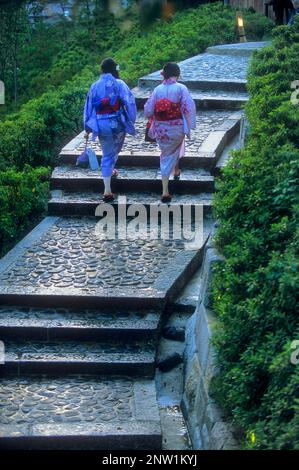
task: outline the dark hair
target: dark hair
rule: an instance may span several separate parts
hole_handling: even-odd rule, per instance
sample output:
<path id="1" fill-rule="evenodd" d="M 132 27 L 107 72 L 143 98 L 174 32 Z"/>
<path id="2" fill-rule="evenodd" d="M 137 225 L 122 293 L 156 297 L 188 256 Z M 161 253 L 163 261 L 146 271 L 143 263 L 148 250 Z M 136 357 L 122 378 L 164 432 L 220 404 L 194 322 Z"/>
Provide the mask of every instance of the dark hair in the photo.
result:
<path id="1" fill-rule="evenodd" d="M 119 74 L 117 68 L 116 70 L 117 64 L 112 58 L 105 58 L 101 63 L 101 69 L 103 73 L 111 73 L 115 78 L 119 78 Z"/>
<path id="2" fill-rule="evenodd" d="M 180 68 L 177 63 L 173 62 L 170 62 L 166 64 L 163 69 L 163 75 L 165 79 L 167 79 L 174 76 L 175 77 L 179 77 L 181 72 Z"/>

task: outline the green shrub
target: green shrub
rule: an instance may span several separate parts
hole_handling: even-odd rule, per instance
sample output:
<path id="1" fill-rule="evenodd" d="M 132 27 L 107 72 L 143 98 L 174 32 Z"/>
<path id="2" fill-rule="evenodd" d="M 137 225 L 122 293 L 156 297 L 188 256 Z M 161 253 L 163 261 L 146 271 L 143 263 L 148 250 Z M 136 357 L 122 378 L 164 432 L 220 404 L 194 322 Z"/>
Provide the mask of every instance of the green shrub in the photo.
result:
<path id="1" fill-rule="evenodd" d="M 12 115 L 0 124 L 0 170 L 13 166 L 21 170 L 26 163 L 35 166 L 51 164 L 61 145 L 68 137 L 80 131 L 82 127 L 82 109 L 86 93 L 86 83 L 91 82 L 95 76 L 87 66 L 81 74 L 57 89 L 51 89 L 39 97 L 31 100 L 23 106 L 18 114 Z"/>
<path id="2" fill-rule="evenodd" d="M 22 171 L 16 171 L 12 169 L 4 171 L 0 171 L 0 254 L 3 254 L 4 249 L 9 245 L 22 230 L 28 228 L 30 221 L 45 211 L 48 198 L 49 185 L 48 183 L 49 169 L 41 167 L 37 169 L 33 169 L 27 164 Z"/>
<path id="3" fill-rule="evenodd" d="M 299 18 L 294 27 L 276 27 L 273 43 L 254 55 L 249 75 L 250 98 L 246 111 L 250 126 L 250 133 L 244 148 L 234 152 L 217 185 L 217 193 L 215 199 L 215 214 L 221 223 L 217 231 L 216 244 L 225 257 L 225 263 L 216 269 L 213 285 L 213 304 L 219 320 L 215 342 L 221 372 L 214 385 L 216 395 L 223 406 L 227 407 L 238 424 L 242 426 L 245 436 L 256 436 L 253 440 L 245 438 L 245 445 L 250 448 L 267 449 L 298 449 L 298 399 L 299 381 L 298 366 L 290 363 L 292 341 L 299 338 L 298 319 L 298 237 L 299 125 L 299 107 L 291 103 L 291 82 L 299 78 Z"/>

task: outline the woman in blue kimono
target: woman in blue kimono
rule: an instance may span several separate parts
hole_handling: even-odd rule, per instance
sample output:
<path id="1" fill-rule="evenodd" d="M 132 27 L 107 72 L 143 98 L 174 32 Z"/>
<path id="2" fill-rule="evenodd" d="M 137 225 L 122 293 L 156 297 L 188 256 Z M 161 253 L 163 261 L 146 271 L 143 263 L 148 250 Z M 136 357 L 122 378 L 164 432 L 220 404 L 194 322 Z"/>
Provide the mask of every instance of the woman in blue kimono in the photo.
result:
<path id="1" fill-rule="evenodd" d="M 131 91 L 124 81 L 120 80 L 116 62 L 110 58 L 106 58 L 101 64 L 101 69 L 102 73 L 99 80 L 91 85 L 85 104 L 84 115 L 84 120 L 85 138 L 87 139 L 91 132 L 94 140 L 98 137 L 102 150 L 102 155 L 101 166 L 104 183 L 104 192 L 103 201 L 108 202 L 113 201 L 115 196 L 111 193 L 111 176 L 117 176 L 117 172 L 115 166 L 119 153 L 123 146 L 126 133 L 133 135 L 135 134 L 135 129 L 134 125 L 137 113 L 135 99 Z"/>

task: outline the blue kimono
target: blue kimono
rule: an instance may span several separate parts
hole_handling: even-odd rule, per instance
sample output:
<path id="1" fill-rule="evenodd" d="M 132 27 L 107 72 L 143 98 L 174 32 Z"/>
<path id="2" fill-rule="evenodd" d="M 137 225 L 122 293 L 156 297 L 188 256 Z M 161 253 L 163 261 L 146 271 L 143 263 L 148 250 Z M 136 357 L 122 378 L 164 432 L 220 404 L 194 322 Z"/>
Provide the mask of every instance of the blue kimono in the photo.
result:
<path id="1" fill-rule="evenodd" d="M 84 111 L 84 127 L 85 131 L 92 131 L 93 136 L 93 140 L 98 137 L 102 150 L 102 158 L 101 165 L 103 178 L 111 176 L 117 160 L 119 152 L 121 151 L 125 138 L 126 132 L 132 135 L 136 134 L 134 125 L 137 113 L 136 105 L 134 96 L 129 88 L 124 81 L 117 79 L 110 73 L 103 73 L 98 81 L 92 84 L 87 96 Z"/>

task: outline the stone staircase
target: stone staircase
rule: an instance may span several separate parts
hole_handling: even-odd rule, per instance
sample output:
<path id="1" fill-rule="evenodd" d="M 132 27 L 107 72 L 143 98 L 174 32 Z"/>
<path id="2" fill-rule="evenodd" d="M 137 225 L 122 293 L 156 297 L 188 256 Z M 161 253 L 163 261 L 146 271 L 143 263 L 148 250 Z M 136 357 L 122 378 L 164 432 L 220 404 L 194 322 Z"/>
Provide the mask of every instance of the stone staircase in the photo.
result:
<path id="1" fill-rule="evenodd" d="M 170 191 L 176 195 L 172 204 L 195 206 L 202 203 L 205 212 L 211 212 L 211 200 L 214 189 L 214 177 L 211 173 L 225 145 L 239 132 L 241 111 L 217 110 L 209 109 L 205 111 L 198 111 L 197 123 L 198 127 L 192 136 L 192 140 L 186 142 L 186 156 L 181 163 L 183 171 L 180 181 L 170 181 Z M 60 166 L 54 169 L 51 180 L 52 197 L 49 202 L 49 214 L 54 215 L 93 215 L 100 200 L 103 187 L 102 178 L 98 173 L 78 168 L 74 166 L 77 157 L 84 150 L 83 132 L 62 149 L 60 156 Z M 128 136 L 118 161 L 119 177 L 113 181 L 112 190 L 122 196 L 126 196 L 128 205 L 139 202 L 148 206 L 152 204 L 159 204 L 159 195 L 161 191 L 161 179 L 159 173 L 159 150 L 156 144 L 151 144 L 144 142 L 144 131 L 146 122 L 140 111 L 137 122 L 137 133 L 134 137 Z M 101 152 L 98 144 L 90 141 L 89 145 L 94 148 L 100 159 Z M 119 204 L 117 199 L 114 204 Z"/>
<path id="2" fill-rule="evenodd" d="M 49 201 L 49 216 L 0 261 L 0 335 L 5 347 L 5 363 L 0 366 L 1 379 L 0 388 L 0 449 L 137 449 L 158 450 L 162 448 L 162 435 L 155 383 L 156 351 L 161 328 L 167 319 L 166 310 L 199 267 L 202 259 L 202 249 L 188 248 L 182 240 L 120 239 L 103 241 L 95 237 L 96 222 L 95 211 L 100 202 L 103 183 L 99 173 L 77 168 L 74 164 L 84 145 L 82 132 L 62 149 L 51 179 L 51 197 Z M 190 87 L 198 109 L 198 126 L 187 146 L 186 157 L 181 161 L 182 173 L 181 181 L 170 181 L 174 197 L 170 206 L 189 207 L 203 206 L 204 216 L 203 247 L 209 236 L 213 221 L 211 213 L 214 184 L 214 170 L 223 151 L 238 133 L 242 112 L 240 108 L 248 100 L 245 87 L 248 50 L 240 55 L 240 45 L 235 45 L 238 54 L 217 48 L 182 62 L 182 79 Z M 139 109 L 136 137 L 128 137 L 118 162 L 119 177 L 113 181 L 112 190 L 119 194 L 113 206 L 126 208 L 135 203 L 142 203 L 148 211 L 153 206 L 160 207 L 159 151 L 156 145 L 144 142 L 145 123 L 141 110 L 150 90 L 161 80 L 158 72 L 141 78 L 135 92 Z M 100 147 L 90 142 L 100 159 Z"/>

